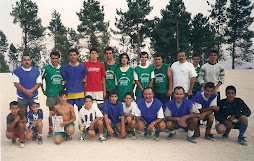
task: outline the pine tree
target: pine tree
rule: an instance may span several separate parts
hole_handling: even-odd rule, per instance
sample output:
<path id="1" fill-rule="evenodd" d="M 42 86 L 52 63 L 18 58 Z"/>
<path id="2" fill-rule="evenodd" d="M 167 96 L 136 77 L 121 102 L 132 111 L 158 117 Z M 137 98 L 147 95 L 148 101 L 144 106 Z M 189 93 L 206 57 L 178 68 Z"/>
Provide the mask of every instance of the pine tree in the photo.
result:
<path id="1" fill-rule="evenodd" d="M 227 9 L 228 25 L 225 34 L 227 41 L 228 44 L 231 45 L 230 50 L 232 53 L 232 69 L 234 69 L 236 65 L 235 62 L 238 62 L 248 55 L 248 53 L 253 53 L 250 48 L 252 45 L 251 38 L 253 38 L 254 36 L 254 32 L 249 29 L 250 25 L 253 23 L 254 19 L 252 16 L 251 18 L 251 13 L 254 7 L 250 0 L 230 0 L 230 5 Z"/>
<path id="2" fill-rule="evenodd" d="M 13 68 L 13 70 L 18 67 L 18 52 L 16 48 L 12 42 L 10 45 L 9 52 L 8 57 L 9 55 L 10 64 L 14 65 L 13 66 L 12 70 Z"/>
<path id="3" fill-rule="evenodd" d="M 15 6 L 12 6 L 12 12 L 10 13 L 13 18 L 14 18 L 13 23 L 16 24 L 18 23 L 22 30 L 22 45 L 21 49 L 24 55 L 25 54 L 29 54 L 31 57 L 32 61 L 32 65 L 38 66 L 40 64 L 41 56 L 42 52 L 45 52 L 45 45 L 43 39 L 45 28 L 42 26 L 40 17 L 39 19 L 38 16 L 38 7 L 35 3 L 30 0 L 20 0 L 15 3 Z"/>
<path id="4" fill-rule="evenodd" d="M 5 57 L 4 53 L 5 53 L 8 47 L 8 45 L 6 37 L 4 33 L 0 30 L 0 73 L 7 72 L 9 72 L 9 68 L 7 64 L 6 65 Z"/>

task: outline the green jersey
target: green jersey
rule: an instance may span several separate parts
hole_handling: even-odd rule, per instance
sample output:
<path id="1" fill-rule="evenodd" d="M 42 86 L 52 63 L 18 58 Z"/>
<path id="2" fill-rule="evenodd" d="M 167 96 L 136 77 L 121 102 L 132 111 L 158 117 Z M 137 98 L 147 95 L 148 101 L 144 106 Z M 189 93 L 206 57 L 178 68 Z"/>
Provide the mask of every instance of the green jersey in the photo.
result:
<path id="1" fill-rule="evenodd" d="M 195 68 L 196 74 L 197 72 L 197 77 L 195 79 L 194 87 L 193 88 L 193 92 L 195 92 L 195 93 L 202 90 L 201 89 L 201 88 L 199 84 L 198 78 L 200 69 L 201 69 L 201 66 L 199 66 Z"/>
<path id="2" fill-rule="evenodd" d="M 42 73 L 42 79 L 45 79 L 46 83 L 46 96 L 49 97 L 56 97 L 58 95 L 60 90 L 64 89 L 63 82 L 63 78 L 61 72 L 62 67 L 60 67 L 60 64 L 58 68 L 54 68 L 52 65 L 48 65 L 44 67 L 43 66 Z"/>
<path id="3" fill-rule="evenodd" d="M 168 72 L 169 65 L 163 63 L 160 69 L 156 69 L 155 67 L 154 74 L 155 74 L 154 78 L 153 87 L 153 91 L 156 93 L 167 93 L 167 92 L 169 88 L 169 80 L 167 74 L 167 70 Z"/>
<path id="4" fill-rule="evenodd" d="M 106 83 L 106 91 L 110 91 L 114 89 L 116 89 L 115 84 L 115 73 L 117 68 L 119 68 L 119 64 L 118 62 L 114 62 L 116 63 L 112 65 L 108 65 L 105 60 L 104 62 L 103 60 L 103 62 L 105 66 L 106 78 L 105 77 Z"/>
<path id="5" fill-rule="evenodd" d="M 118 96 L 118 100 L 122 102 L 124 101 L 124 96 L 126 92 L 130 92 L 133 93 L 133 85 L 134 77 L 133 72 L 134 74 L 134 69 L 130 67 L 129 68 L 126 72 L 122 72 L 119 67 L 116 71 L 116 79 L 118 84 L 117 87 Z"/>
<path id="6" fill-rule="evenodd" d="M 151 79 L 151 75 L 154 70 L 154 67 L 153 66 L 149 66 L 146 68 L 141 68 L 140 66 L 136 66 L 138 67 L 135 67 L 135 73 L 137 74 L 139 83 L 140 83 L 143 88 L 147 87 L 147 85 L 148 87 Z M 136 90 L 136 96 L 142 96 L 142 90 L 141 92 L 140 88 L 137 87 Z"/>

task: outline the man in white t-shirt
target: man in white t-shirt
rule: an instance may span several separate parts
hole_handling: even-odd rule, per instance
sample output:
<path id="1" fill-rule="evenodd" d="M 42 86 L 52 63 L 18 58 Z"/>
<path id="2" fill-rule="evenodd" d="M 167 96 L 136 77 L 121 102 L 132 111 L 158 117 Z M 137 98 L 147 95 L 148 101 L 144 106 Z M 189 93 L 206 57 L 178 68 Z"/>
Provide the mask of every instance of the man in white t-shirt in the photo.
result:
<path id="1" fill-rule="evenodd" d="M 171 68 L 173 80 L 173 89 L 178 86 L 182 86 L 187 93 L 185 93 L 185 97 L 190 96 L 192 96 L 192 91 L 195 81 L 195 77 L 197 77 L 197 75 L 194 66 L 190 62 L 186 61 L 186 56 L 185 51 L 181 50 L 180 50 L 177 57 L 178 61 L 172 64 Z"/>
<path id="2" fill-rule="evenodd" d="M 103 137 L 103 123 L 102 118 L 103 120 L 103 115 L 99 109 L 96 103 L 93 103 L 93 99 L 92 96 L 89 95 L 84 98 L 84 105 L 81 109 L 79 113 L 79 128 L 81 132 L 81 136 L 79 140 L 79 141 L 83 141 L 84 139 L 83 135 L 84 133 L 88 135 L 91 138 L 95 137 L 95 129 L 97 129 L 98 127 L 99 133 L 99 140 L 102 142 L 106 141 L 106 139 L 107 138 Z"/>

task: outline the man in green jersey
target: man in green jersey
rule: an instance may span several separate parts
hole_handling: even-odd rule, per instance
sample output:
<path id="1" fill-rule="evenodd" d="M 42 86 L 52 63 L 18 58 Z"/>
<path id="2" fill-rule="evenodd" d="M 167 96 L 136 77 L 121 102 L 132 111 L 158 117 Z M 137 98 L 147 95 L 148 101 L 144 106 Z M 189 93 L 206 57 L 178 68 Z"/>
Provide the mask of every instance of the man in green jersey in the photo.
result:
<path id="1" fill-rule="evenodd" d="M 45 79 L 46 85 L 46 92 L 44 89 L 43 84 L 42 82 L 41 87 L 43 94 L 47 96 L 46 102 L 46 106 L 50 107 L 49 108 L 49 119 L 48 117 L 49 123 L 49 131 L 47 137 L 50 138 L 53 136 L 52 114 L 54 106 L 57 104 L 59 104 L 59 100 L 58 95 L 59 91 L 63 90 L 64 86 L 63 85 L 63 78 L 61 72 L 61 68 L 62 68 L 59 64 L 59 60 L 60 56 L 59 52 L 55 51 L 54 51 L 50 53 L 51 60 L 51 64 L 44 67 L 43 66 L 42 73 L 42 80 Z"/>
<path id="2" fill-rule="evenodd" d="M 129 56 L 125 53 L 121 54 L 120 53 L 119 57 L 121 65 L 121 67 L 116 69 L 116 82 L 117 86 L 118 100 L 122 102 L 124 102 L 124 97 L 125 93 L 129 92 L 133 93 L 134 74 L 134 69 L 128 65 L 129 60 L 130 60 Z"/>
<path id="3" fill-rule="evenodd" d="M 197 78 L 196 76 L 195 81 L 192 92 L 192 96 L 194 96 L 197 92 L 201 91 L 201 87 L 198 80 L 199 72 L 201 68 L 200 64 L 199 66 L 200 59 L 200 55 L 196 54 L 195 53 L 192 57 L 192 63 L 194 67 L 197 74 Z M 189 98 L 190 99 L 193 97 Z"/>
<path id="4" fill-rule="evenodd" d="M 103 61 L 103 62 L 105 66 L 106 78 L 105 77 L 106 83 L 106 98 L 107 100 L 109 96 L 109 92 L 114 89 L 116 89 L 115 82 L 115 72 L 118 67 L 119 69 L 119 63 L 117 62 L 113 59 L 114 55 L 114 51 L 112 47 L 106 47 L 105 50 L 105 61 Z"/>
<path id="5" fill-rule="evenodd" d="M 154 69 L 155 67 L 154 74 L 154 80 L 153 85 L 154 97 L 161 101 L 163 105 L 163 108 L 165 108 L 165 104 L 169 101 L 169 98 L 172 94 L 172 79 L 171 70 L 168 64 L 161 63 L 163 62 L 163 60 L 160 54 L 155 54 L 154 57 Z"/>
<path id="6" fill-rule="evenodd" d="M 145 87 L 151 87 L 153 85 L 154 77 L 154 67 L 147 64 L 148 57 L 148 53 L 146 52 L 141 52 L 140 55 L 140 65 L 136 66 L 135 68 L 134 79 L 137 85 L 136 91 L 136 95 L 137 103 L 139 99 L 142 98 L 142 91 L 143 91 Z"/>

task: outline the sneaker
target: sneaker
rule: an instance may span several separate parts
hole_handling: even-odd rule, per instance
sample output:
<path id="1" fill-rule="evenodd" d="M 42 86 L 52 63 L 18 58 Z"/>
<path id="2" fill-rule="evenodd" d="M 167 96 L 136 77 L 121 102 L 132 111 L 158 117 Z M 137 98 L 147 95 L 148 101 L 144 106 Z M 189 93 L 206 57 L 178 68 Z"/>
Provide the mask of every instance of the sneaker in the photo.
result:
<path id="1" fill-rule="evenodd" d="M 103 137 L 99 137 L 99 141 L 101 142 L 105 142 L 107 139 L 106 138 L 102 136 Z"/>
<path id="2" fill-rule="evenodd" d="M 130 134 L 132 140 L 136 140 L 137 139 L 136 135 L 134 131 L 131 131 Z"/>
<path id="3" fill-rule="evenodd" d="M 214 134 L 208 134 L 210 135 L 205 135 L 205 139 L 213 141 L 216 141 L 213 135 Z"/>
<path id="4" fill-rule="evenodd" d="M 83 136 L 84 135 L 81 135 L 78 141 L 81 142 L 83 142 L 85 140 Z"/>
<path id="5" fill-rule="evenodd" d="M 150 137 L 152 133 L 153 132 L 149 131 L 147 133 L 147 130 L 144 134 L 144 137 L 143 135 L 142 140 L 144 140 Z"/>
<path id="6" fill-rule="evenodd" d="M 111 139 L 111 136 L 108 132 L 106 135 L 106 139 L 108 140 Z"/>
<path id="7" fill-rule="evenodd" d="M 38 136 L 38 134 L 37 133 L 33 133 L 33 135 L 32 140 L 35 141 L 37 140 Z"/>
<path id="8" fill-rule="evenodd" d="M 11 143 L 14 144 L 16 144 L 16 139 L 11 139 Z"/>
<path id="9" fill-rule="evenodd" d="M 167 128 L 163 131 L 168 134 L 171 132 L 167 129 Z"/>
<path id="10" fill-rule="evenodd" d="M 49 131 L 47 135 L 47 137 L 49 140 L 52 136 L 53 138 L 53 131 Z"/>
<path id="11" fill-rule="evenodd" d="M 230 134 L 230 129 L 227 128 L 226 131 L 222 136 L 222 138 L 228 138 L 229 132 Z"/>
<path id="12" fill-rule="evenodd" d="M 176 134 L 170 133 L 167 138 L 167 140 L 173 140 L 173 138 L 174 138 Z"/>
<path id="13" fill-rule="evenodd" d="M 72 140 L 72 136 L 68 135 L 65 136 L 65 141 L 69 141 Z"/>
<path id="14" fill-rule="evenodd" d="M 137 129 L 135 129 L 135 133 L 140 134 L 141 134 L 141 131 Z"/>
<path id="15" fill-rule="evenodd" d="M 24 148 L 25 147 L 25 143 L 22 139 L 20 142 L 20 148 Z"/>
<path id="16" fill-rule="evenodd" d="M 194 136 L 194 134 L 192 137 L 188 137 L 187 135 L 187 140 L 192 143 L 196 144 L 197 142 Z"/>
<path id="17" fill-rule="evenodd" d="M 119 137 L 119 136 L 118 132 L 114 131 L 113 136 L 114 137 Z"/>
<path id="18" fill-rule="evenodd" d="M 155 141 L 159 141 L 159 135 L 160 131 L 156 129 L 154 135 L 154 139 Z"/>
<path id="19" fill-rule="evenodd" d="M 38 138 L 38 144 L 41 145 L 43 143 L 42 138 L 40 135 Z"/>
<path id="20" fill-rule="evenodd" d="M 246 143 L 245 137 L 241 137 L 243 138 L 238 138 L 238 141 L 241 145 L 246 146 L 247 146 L 247 141 Z"/>

